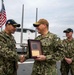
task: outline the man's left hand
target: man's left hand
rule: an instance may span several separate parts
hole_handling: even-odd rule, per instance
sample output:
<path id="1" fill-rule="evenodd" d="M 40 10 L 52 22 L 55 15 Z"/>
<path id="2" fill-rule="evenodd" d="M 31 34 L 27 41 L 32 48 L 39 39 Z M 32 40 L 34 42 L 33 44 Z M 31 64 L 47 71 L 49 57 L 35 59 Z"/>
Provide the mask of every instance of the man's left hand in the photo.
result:
<path id="1" fill-rule="evenodd" d="M 69 64 L 73 63 L 72 62 L 72 59 L 70 58 L 65 58 L 65 61 Z"/>
<path id="2" fill-rule="evenodd" d="M 41 55 L 37 56 L 38 57 L 34 60 L 42 61 L 46 60 L 46 56 L 42 55 Z"/>

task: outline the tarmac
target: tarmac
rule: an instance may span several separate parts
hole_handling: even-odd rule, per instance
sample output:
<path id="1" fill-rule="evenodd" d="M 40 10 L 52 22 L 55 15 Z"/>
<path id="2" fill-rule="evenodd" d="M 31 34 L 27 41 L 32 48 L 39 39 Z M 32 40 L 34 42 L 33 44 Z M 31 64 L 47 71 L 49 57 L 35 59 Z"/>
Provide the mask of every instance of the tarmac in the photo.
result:
<path id="1" fill-rule="evenodd" d="M 33 59 L 30 59 L 26 60 L 26 61 L 22 63 L 18 62 L 19 66 L 17 71 L 17 75 L 31 75 L 33 65 L 34 61 Z M 60 70 L 60 61 L 58 61 L 56 65 L 57 67 L 57 69 L 58 75 L 61 75 Z M 69 71 L 69 75 L 72 75 L 70 73 Z"/>

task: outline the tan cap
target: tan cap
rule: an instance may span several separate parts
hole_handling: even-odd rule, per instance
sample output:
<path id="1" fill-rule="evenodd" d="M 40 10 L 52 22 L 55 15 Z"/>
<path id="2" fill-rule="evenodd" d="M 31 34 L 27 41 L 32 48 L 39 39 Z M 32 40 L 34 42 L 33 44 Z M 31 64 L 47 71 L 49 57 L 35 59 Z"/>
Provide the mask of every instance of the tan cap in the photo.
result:
<path id="1" fill-rule="evenodd" d="M 35 27 L 38 25 L 43 24 L 49 25 L 48 21 L 45 19 L 41 19 L 32 25 Z"/>

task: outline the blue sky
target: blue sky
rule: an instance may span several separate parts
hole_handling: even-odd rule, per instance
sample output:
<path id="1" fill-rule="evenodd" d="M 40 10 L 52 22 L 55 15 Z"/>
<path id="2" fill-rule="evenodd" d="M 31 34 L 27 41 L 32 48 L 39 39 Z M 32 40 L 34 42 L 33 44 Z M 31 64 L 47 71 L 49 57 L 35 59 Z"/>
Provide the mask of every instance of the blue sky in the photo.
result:
<path id="1" fill-rule="evenodd" d="M 49 26 L 49 30 L 54 33 L 61 37 L 62 39 L 64 35 L 63 30 L 67 28 L 71 28 L 74 29 L 74 0 L 4 0 L 5 10 L 6 8 L 7 19 L 13 18 L 11 19 L 17 20 L 15 21 L 21 24 L 22 10 L 22 6 L 24 3 L 24 28 L 29 28 L 33 29 L 32 28 L 34 29 L 32 25 L 36 20 L 35 17 L 36 19 L 36 8 L 38 8 L 38 21 L 40 18 L 44 18 L 48 20 L 50 25 Z M 0 5 L 1 6 L 1 3 Z M 1 7 L 0 8 L 1 10 Z"/>

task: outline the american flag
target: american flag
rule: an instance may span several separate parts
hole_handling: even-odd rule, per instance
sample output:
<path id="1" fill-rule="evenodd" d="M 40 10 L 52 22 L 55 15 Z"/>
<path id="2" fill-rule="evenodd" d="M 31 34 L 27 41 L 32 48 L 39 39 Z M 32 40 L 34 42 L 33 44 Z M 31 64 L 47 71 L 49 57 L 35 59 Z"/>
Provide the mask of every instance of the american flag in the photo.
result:
<path id="1" fill-rule="evenodd" d="M 2 1 L 2 8 L 0 12 L 0 27 L 1 27 L 5 24 L 7 19 L 6 16 L 5 7 L 3 1 L 3 0 Z"/>

